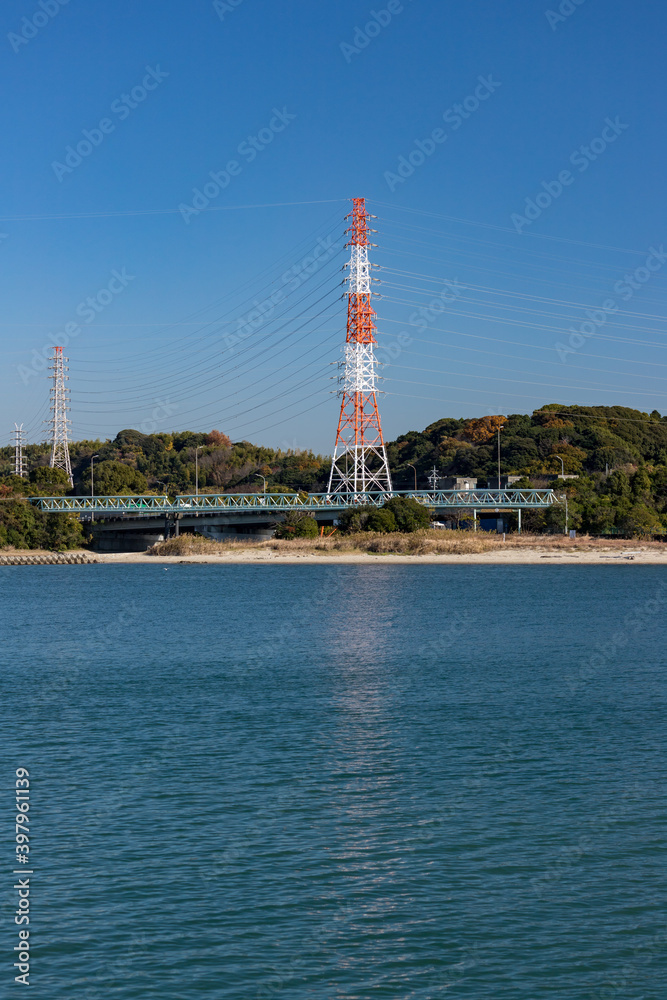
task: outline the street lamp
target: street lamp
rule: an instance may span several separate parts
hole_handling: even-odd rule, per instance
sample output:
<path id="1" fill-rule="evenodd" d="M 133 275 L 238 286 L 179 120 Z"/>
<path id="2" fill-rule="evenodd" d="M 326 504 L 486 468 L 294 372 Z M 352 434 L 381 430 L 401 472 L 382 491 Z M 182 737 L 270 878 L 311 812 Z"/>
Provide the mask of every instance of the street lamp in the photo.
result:
<path id="1" fill-rule="evenodd" d="M 503 425 L 499 425 L 497 435 L 497 454 L 498 476 L 498 490 L 502 489 L 501 488 L 501 442 L 500 435 Z"/>
<path id="2" fill-rule="evenodd" d="M 93 523 L 94 519 L 94 460 L 99 457 L 99 454 L 95 454 L 91 456 L 91 524 Z"/>
<path id="3" fill-rule="evenodd" d="M 416 492 L 417 490 L 417 471 L 415 466 L 409 463 L 408 462 L 408 467 L 413 468 L 414 472 L 415 488 L 414 486 Z"/>
<path id="4" fill-rule="evenodd" d="M 562 494 L 565 501 L 565 527 L 564 534 L 568 536 L 568 508 L 567 493 Z M 553 456 L 560 460 L 562 468 L 562 475 L 563 481 L 565 481 L 564 464 L 562 457 L 558 455 Z"/>
<path id="5" fill-rule="evenodd" d="M 196 476 L 196 495 L 199 496 L 198 479 L 198 451 L 202 449 L 205 445 L 201 445 L 196 447 L 195 452 Z"/>
<path id="6" fill-rule="evenodd" d="M 265 495 L 266 493 L 266 478 L 262 475 L 257 473 L 256 478 L 262 478 L 263 480 L 263 491 Z"/>

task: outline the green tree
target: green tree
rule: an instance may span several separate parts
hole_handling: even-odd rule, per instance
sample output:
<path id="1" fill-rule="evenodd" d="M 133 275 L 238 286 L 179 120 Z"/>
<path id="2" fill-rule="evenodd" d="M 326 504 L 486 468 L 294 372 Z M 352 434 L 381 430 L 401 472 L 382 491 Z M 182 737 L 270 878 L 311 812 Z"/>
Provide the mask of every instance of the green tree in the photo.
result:
<path id="1" fill-rule="evenodd" d="M 611 474 L 606 482 L 605 490 L 616 497 L 623 498 L 629 498 L 631 493 L 630 481 L 626 473 L 619 470 Z"/>
<path id="2" fill-rule="evenodd" d="M 0 546 L 21 549 L 41 548 L 46 546 L 45 518 L 42 512 L 24 500 L 14 499 L 7 497 L 0 504 Z"/>
<path id="3" fill-rule="evenodd" d="M 67 474 L 63 469 L 46 466 L 39 466 L 31 470 L 29 478 L 31 483 L 35 484 L 43 495 L 59 495 L 70 489 L 70 483 Z"/>
<path id="4" fill-rule="evenodd" d="M 652 505 L 652 498 L 651 479 L 645 467 L 640 467 L 632 476 L 630 482 L 630 487 L 632 496 L 635 501 L 648 505 Z"/>
<path id="5" fill-rule="evenodd" d="M 366 523 L 366 530 L 383 533 L 396 532 L 398 529 L 395 517 L 391 510 L 384 507 L 374 509 L 370 514 Z"/>
<path id="6" fill-rule="evenodd" d="M 124 463 L 113 460 L 106 460 L 95 465 L 94 472 L 94 490 L 96 496 L 107 496 L 145 493 L 148 488 L 147 479 L 141 472 Z M 86 493 L 90 493 L 90 468 L 82 480 Z"/>
<path id="7" fill-rule="evenodd" d="M 394 497 L 385 503 L 382 509 L 392 514 L 396 524 L 396 530 L 408 533 L 429 527 L 431 520 L 429 510 L 416 500 L 403 497 Z"/>
<path id="8" fill-rule="evenodd" d="M 661 530 L 662 526 L 660 519 L 654 510 L 641 502 L 637 502 L 630 509 L 623 519 L 621 526 L 634 536 L 641 537 L 653 534 Z"/>
<path id="9" fill-rule="evenodd" d="M 593 535 L 598 535 L 610 533 L 615 524 L 617 515 L 617 510 L 611 497 L 607 496 L 599 496 L 595 502 L 587 505 L 582 516 L 582 526 L 585 531 Z"/>
<path id="10" fill-rule="evenodd" d="M 319 527 L 316 520 L 312 517 L 299 511 L 290 511 L 283 522 L 276 527 L 275 537 L 280 539 L 291 538 L 316 538 L 319 534 Z"/>
<path id="11" fill-rule="evenodd" d="M 78 548 L 83 545 L 84 539 L 82 526 L 75 514 L 60 514 L 52 513 L 45 516 L 45 547 L 54 550 L 62 550 Z"/>
<path id="12" fill-rule="evenodd" d="M 339 528 L 342 533 L 352 533 L 367 530 L 368 523 L 371 516 L 377 509 L 371 505 L 362 505 L 345 510 L 339 517 Z"/>

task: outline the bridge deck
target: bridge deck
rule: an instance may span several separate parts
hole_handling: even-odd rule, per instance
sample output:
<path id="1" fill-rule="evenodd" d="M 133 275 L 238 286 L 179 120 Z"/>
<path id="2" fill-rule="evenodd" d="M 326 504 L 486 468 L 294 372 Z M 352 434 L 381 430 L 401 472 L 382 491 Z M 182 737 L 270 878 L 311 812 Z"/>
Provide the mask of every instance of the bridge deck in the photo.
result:
<path id="1" fill-rule="evenodd" d="M 181 495 L 174 498 L 153 495 L 81 497 L 31 497 L 31 502 L 46 512 L 87 512 L 99 514 L 131 513 L 147 515 L 188 513 L 253 512 L 285 512 L 297 509 L 312 513 L 335 512 L 362 505 L 382 506 L 388 499 L 399 496 L 414 499 L 425 506 L 443 510 L 449 509 L 491 511 L 547 508 L 560 501 L 557 494 L 550 490 L 481 490 L 438 491 L 406 491 L 355 493 L 309 494 L 215 494 Z"/>

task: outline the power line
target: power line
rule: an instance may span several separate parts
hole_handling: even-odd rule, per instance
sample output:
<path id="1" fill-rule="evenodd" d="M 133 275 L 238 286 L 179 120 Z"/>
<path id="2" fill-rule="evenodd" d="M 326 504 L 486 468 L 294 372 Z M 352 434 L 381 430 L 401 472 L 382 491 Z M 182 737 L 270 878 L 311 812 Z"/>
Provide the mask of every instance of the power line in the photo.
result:
<path id="1" fill-rule="evenodd" d="M 20 216 L 10 216 L 0 217 L 0 222 L 52 221 L 59 220 L 98 218 L 126 217 L 181 214 L 181 208 L 161 209 L 123 210 L 100 212 L 76 213 L 65 213 L 46 215 Z M 212 206 L 197 211 L 201 212 L 210 212 L 229 211 L 309 205 L 341 203 L 349 201 L 349 199 L 338 198 L 317 200 L 237 205 Z"/>

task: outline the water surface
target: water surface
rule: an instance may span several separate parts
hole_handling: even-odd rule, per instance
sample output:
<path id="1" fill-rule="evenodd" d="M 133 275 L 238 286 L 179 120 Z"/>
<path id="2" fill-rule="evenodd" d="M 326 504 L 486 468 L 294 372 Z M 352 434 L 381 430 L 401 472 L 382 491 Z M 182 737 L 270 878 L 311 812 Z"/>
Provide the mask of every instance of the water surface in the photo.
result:
<path id="1" fill-rule="evenodd" d="M 105 1000 L 281 997 L 285 1000 L 403 998 L 664 1000 L 667 995 L 665 896 L 665 582 L 662 568 L 631 566 L 312 566 L 92 566 L 0 567 L 3 610 L 2 741 L 6 790 L 20 765 L 31 770 L 34 883 L 32 989 L 33 1000 Z M 5 795 L 2 817 L 6 873 L 12 865 L 13 803 Z M 10 967 L 16 929 L 8 928 L 3 976 L 15 992 Z M 13 910 L 14 896 L 6 874 L 4 900 Z"/>

